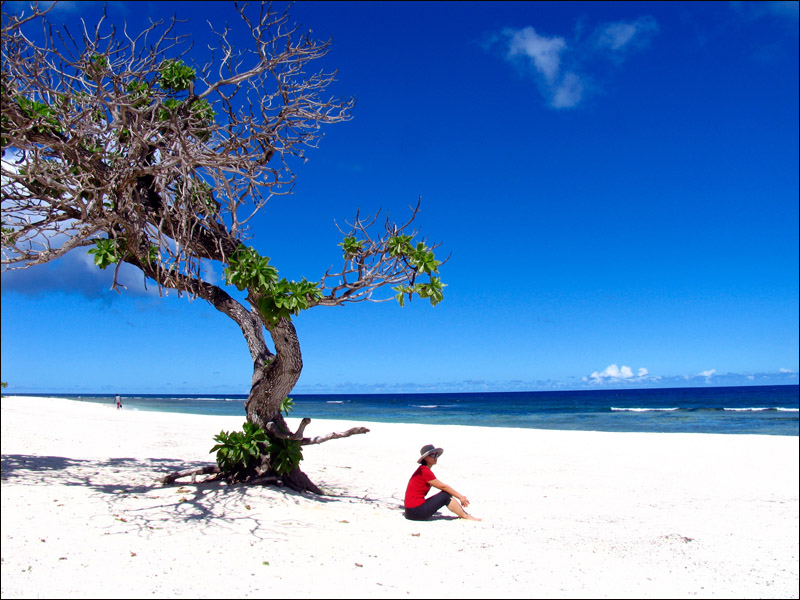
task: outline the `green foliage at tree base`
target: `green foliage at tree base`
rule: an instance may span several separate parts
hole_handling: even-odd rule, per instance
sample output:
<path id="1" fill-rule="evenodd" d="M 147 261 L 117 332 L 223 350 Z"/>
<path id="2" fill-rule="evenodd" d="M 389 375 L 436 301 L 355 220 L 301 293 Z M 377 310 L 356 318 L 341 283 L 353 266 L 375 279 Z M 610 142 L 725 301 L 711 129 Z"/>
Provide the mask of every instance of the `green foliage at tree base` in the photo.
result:
<path id="1" fill-rule="evenodd" d="M 288 473 L 298 466 L 303 459 L 300 441 L 296 440 L 276 439 L 271 442 L 269 448 L 271 468 L 281 475 Z"/>
<path id="2" fill-rule="evenodd" d="M 216 443 L 208 453 L 216 453 L 216 459 L 218 467 L 223 474 L 235 481 L 244 479 L 256 465 L 262 453 L 266 452 L 269 456 L 271 469 L 282 475 L 288 473 L 298 466 L 303 459 L 300 440 L 276 439 L 270 441 L 264 430 L 247 421 L 243 425 L 243 431 L 221 432 L 213 438 Z M 291 399 L 286 398 L 284 402 L 285 411 L 291 410 Z"/>
<path id="3" fill-rule="evenodd" d="M 208 453 L 216 452 L 216 462 L 222 473 L 235 479 L 241 478 L 250 468 L 254 467 L 261 453 L 261 446 L 269 441 L 264 430 L 249 422 L 244 422 L 242 431 L 225 432 L 224 430 L 213 438 L 217 443 Z"/>

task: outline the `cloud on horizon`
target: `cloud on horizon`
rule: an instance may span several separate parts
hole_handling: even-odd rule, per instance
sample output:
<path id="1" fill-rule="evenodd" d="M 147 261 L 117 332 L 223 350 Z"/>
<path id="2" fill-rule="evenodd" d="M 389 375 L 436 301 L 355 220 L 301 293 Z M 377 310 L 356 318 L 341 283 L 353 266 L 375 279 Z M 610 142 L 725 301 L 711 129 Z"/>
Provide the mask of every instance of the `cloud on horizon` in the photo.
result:
<path id="1" fill-rule="evenodd" d="M 489 47 L 499 45 L 504 53 L 503 58 L 518 67 L 523 75 L 533 77 L 541 94 L 550 107 L 556 109 L 572 108 L 580 104 L 588 92 L 599 89 L 594 75 L 590 75 L 588 71 L 599 68 L 594 63 L 598 61 L 620 65 L 629 54 L 646 46 L 658 30 L 658 25 L 654 17 L 644 16 L 632 21 L 622 21 L 602 24 L 596 27 L 592 33 L 584 39 L 577 36 L 569 42 L 565 37 L 557 35 L 552 36 L 538 32 L 531 26 L 518 29 L 506 28 L 490 42 Z"/>
<path id="2" fill-rule="evenodd" d="M 650 377 L 648 368 L 642 367 L 638 368 L 635 375 L 632 368 L 624 365 L 620 368 L 616 363 L 610 365 L 600 372 L 594 371 L 591 375 L 582 378 L 582 382 L 594 384 L 606 384 L 612 382 L 630 382 L 648 380 L 655 380 L 660 379 Z"/>
<path id="3" fill-rule="evenodd" d="M 570 391 L 630 388 L 676 388 L 775 385 L 797 385 L 798 373 L 789 369 L 781 369 L 775 372 L 717 374 L 715 370 L 713 376 L 706 376 L 707 371 L 694 375 L 651 376 L 644 366 L 635 370 L 627 366 L 610 365 L 603 372 L 595 372 L 598 376 L 595 380 L 589 376 L 581 378 L 574 377 L 561 380 L 546 379 L 536 380 L 468 380 L 427 383 L 411 382 L 403 383 L 370 383 L 349 381 L 333 384 L 321 382 L 304 382 L 302 377 L 294 391 L 298 394 L 361 394 L 444 393 Z"/>

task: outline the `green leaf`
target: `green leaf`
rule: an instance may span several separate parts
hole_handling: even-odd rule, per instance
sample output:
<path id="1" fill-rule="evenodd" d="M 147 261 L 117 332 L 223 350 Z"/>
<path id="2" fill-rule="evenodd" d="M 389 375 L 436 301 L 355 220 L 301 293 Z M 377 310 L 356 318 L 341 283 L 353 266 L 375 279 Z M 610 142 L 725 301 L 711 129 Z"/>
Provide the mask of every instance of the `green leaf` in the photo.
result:
<path id="1" fill-rule="evenodd" d="M 352 236 L 349 236 L 344 238 L 343 242 L 337 244 L 343 248 L 345 259 L 349 256 L 353 256 L 359 253 L 362 249 L 362 243 Z"/>
<path id="2" fill-rule="evenodd" d="M 270 467 L 280 474 L 285 474 L 293 470 L 303 459 L 300 441 L 296 440 L 277 439 L 272 441 L 269 447 L 270 459 Z"/>
<path id="3" fill-rule="evenodd" d="M 266 294 L 278 281 L 278 270 L 270 266 L 268 257 L 262 257 L 252 248 L 240 246 L 238 250 L 231 256 L 225 269 L 226 282 L 235 286 L 241 291 L 249 289 Z"/>
<path id="4" fill-rule="evenodd" d="M 107 268 L 109 265 L 118 263 L 124 257 L 126 250 L 126 246 L 123 239 L 104 239 L 95 240 L 95 247 L 87 252 L 94 255 L 94 264 L 103 269 Z"/>
<path id="5" fill-rule="evenodd" d="M 150 87 L 147 82 L 134 80 L 129 82 L 126 89 L 129 94 L 129 101 L 134 108 L 142 108 L 150 104 L 151 99 L 150 94 Z"/>
<path id="6" fill-rule="evenodd" d="M 412 236 L 408 235 L 398 235 L 390 238 L 387 242 L 387 247 L 390 256 L 395 258 L 408 255 L 413 251 L 411 244 Z"/>
<path id="7" fill-rule="evenodd" d="M 210 453 L 216 452 L 216 460 L 221 471 L 227 476 L 234 480 L 242 478 L 253 465 L 260 454 L 259 444 L 266 444 L 268 440 L 266 433 L 260 428 L 246 421 L 243 425 L 243 431 L 226 432 L 222 431 L 213 439 L 218 442 L 210 451 Z"/>
<path id="8" fill-rule="evenodd" d="M 161 63 L 159 71 L 160 71 L 159 82 L 160 86 L 170 91 L 177 92 L 187 90 L 196 77 L 196 73 L 194 69 L 190 67 L 180 60 L 166 60 Z"/>
<path id="9" fill-rule="evenodd" d="M 441 263 L 435 259 L 434 253 L 427 248 L 421 241 L 410 256 L 410 263 L 417 268 L 420 272 L 430 274 L 438 272 L 438 267 Z"/>

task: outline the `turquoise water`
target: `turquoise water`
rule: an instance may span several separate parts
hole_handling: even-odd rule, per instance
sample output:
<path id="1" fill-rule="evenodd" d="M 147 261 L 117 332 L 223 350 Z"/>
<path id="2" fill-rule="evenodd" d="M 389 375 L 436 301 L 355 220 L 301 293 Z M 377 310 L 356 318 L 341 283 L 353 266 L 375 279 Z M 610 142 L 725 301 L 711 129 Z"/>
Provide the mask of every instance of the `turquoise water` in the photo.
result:
<path id="1" fill-rule="evenodd" d="M 295 409 L 291 416 L 341 420 L 490 426 L 545 429 L 648 432 L 683 432 L 737 434 L 799 435 L 798 414 L 800 390 L 796 385 L 774 386 L 722 387 L 495 393 L 340 395 L 293 395 Z M 245 395 L 181 395 L 171 396 L 122 394 L 122 402 L 125 409 L 244 417 Z M 113 405 L 114 396 L 94 394 L 55 394 L 60 397 Z"/>

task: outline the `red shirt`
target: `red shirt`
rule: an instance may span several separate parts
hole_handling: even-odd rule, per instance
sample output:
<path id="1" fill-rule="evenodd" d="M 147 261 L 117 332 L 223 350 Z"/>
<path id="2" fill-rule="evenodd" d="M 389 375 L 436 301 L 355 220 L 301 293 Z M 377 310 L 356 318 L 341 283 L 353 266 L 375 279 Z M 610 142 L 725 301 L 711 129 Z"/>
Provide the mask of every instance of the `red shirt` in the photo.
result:
<path id="1" fill-rule="evenodd" d="M 434 481 L 436 477 L 430 469 L 426 465 L 422 465 L 416 469 L 411 477 L 408 484 L 405 496 L 405 508 L 413 508 L 421 505 L 425 502 L 425 497 L 432 486 L 427 482 Z"/>

